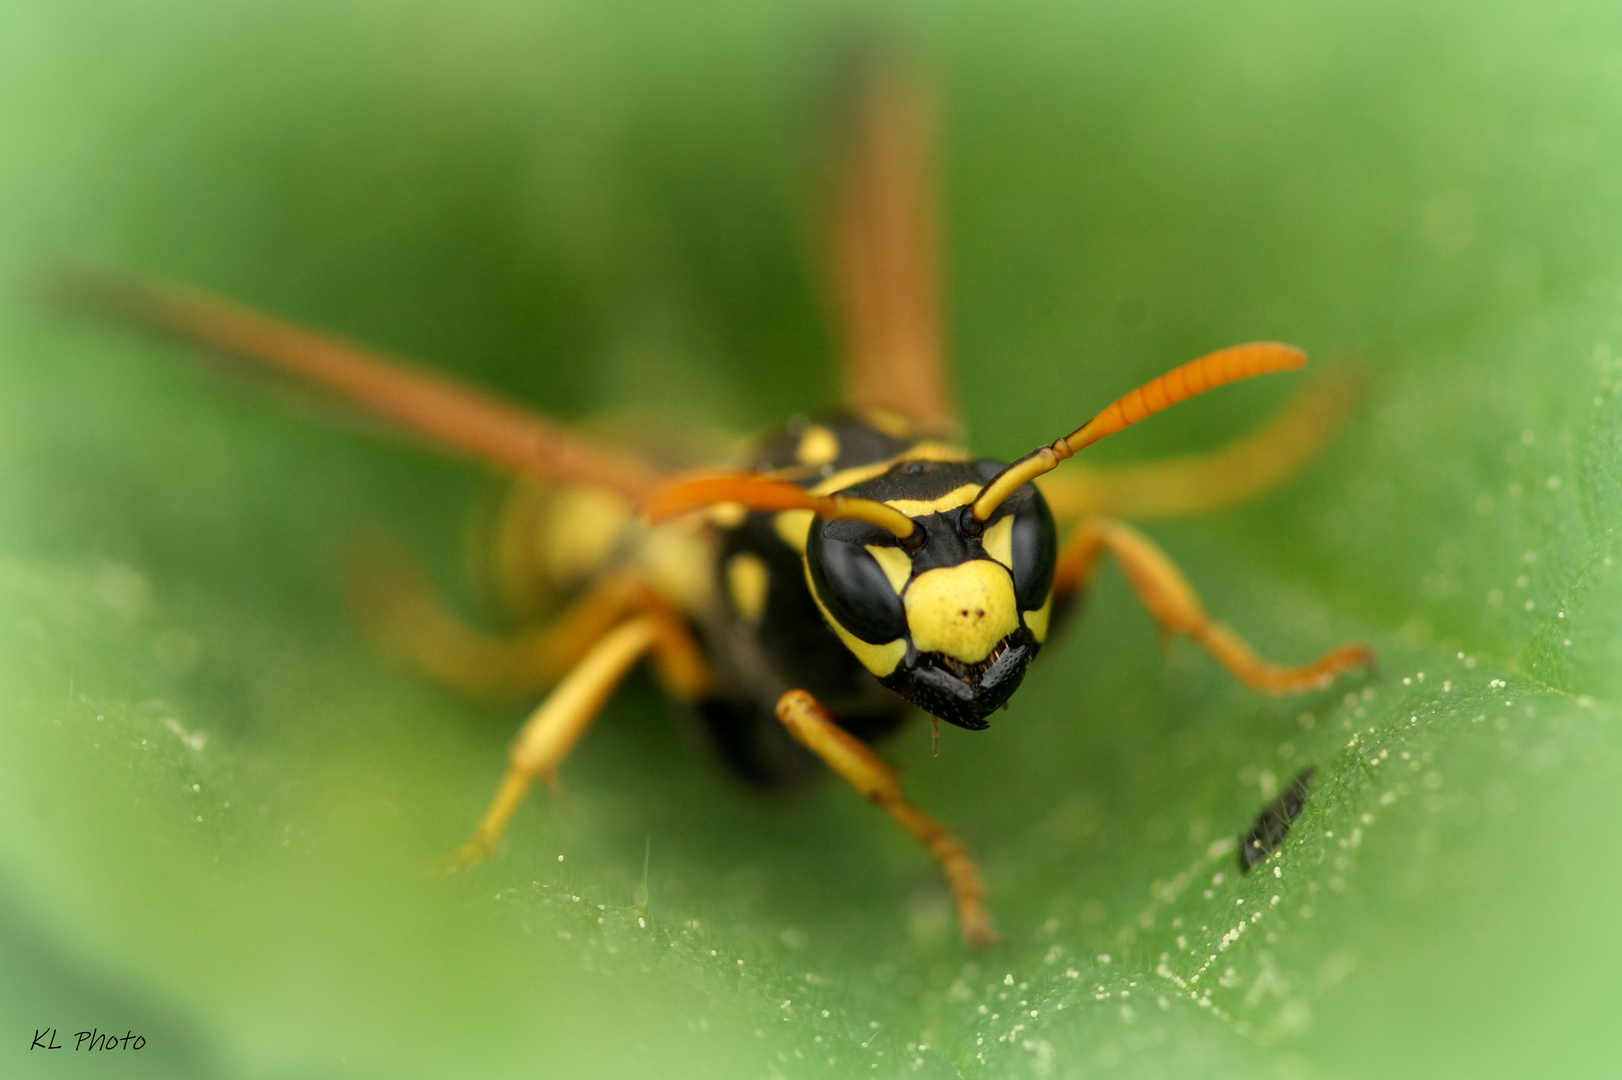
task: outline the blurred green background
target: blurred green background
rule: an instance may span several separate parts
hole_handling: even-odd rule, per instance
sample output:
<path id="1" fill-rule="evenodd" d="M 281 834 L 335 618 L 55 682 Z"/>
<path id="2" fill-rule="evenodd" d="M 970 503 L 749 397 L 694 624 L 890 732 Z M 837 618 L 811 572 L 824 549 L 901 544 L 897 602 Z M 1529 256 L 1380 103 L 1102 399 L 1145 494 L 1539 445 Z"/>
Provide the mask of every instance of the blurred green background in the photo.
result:
<path id="1" fill-rule="evenodd" d="M 10 3 L 0 9 L 0 1072 L 24 1076 L 1607 1076 L 1618 1061 L 1622 594 L 1613 560 L 1622 508 L 1622 8 L 1597 2 L 1107 4 L 329 3 Z M 644 679 L 622 692 L 565 770 L 566 798 L 526 804 L 499 859 L 462 880 L 427 879 L 422 861 L 460 841 L 490 793 L 521 710 L 468 704 L 376 656 L 339 602 L 342 545 L 373 523 L 407 540 L 461 598 L 461 530 L 488 478 L 195 364 L 188 350 L 49 311 L 30 297 L 31 274 L 63 258 L 178 279 L 465 374 L 561 417 L 681 402 L 680 420 L 752 431 L 831 399 L 831 341 L 811 260 L 823 174 L 828 58 L 841 40 L 877 27 L 929 56 L 945 88 L 944 186 L 952 342 L 975 448 L 1010 456 L 1072 427 L 1110 397 L 1186 358 L 1233 341 L 1272 337 L 1373 368 L 1377 387 L 1332 451 L 1289 487 L 1243 510 L 1151 528 L 1218 612 L 1271 656 L 1301 659 L 1352 636 L 1379 649 L 1381 677 L 1286 701 L 1247 694 L 1185 642 L 1166 653 L 1114 570 L 988 733 L 944 732 L 938 760 L 920 724 L 888 747 L 921 804 L 954 825 L 982 857 L 1005 945 L 977 957 L 960 950 L 937 872 L 895 828 L 835 783 L 776 801 L 738 790 Z M 1226 390 L 1088 452 L 1119 461 L 1208 446 L 1268 414 L 1292 385 L 1285 378 Z M 1279 861 L 1241 880 L 1226 844 L 1307 763 L 1320 766 L 1312 800 Z M 141 1052 L 27 1051 L 39 1027 L 144 1033 Z"/>

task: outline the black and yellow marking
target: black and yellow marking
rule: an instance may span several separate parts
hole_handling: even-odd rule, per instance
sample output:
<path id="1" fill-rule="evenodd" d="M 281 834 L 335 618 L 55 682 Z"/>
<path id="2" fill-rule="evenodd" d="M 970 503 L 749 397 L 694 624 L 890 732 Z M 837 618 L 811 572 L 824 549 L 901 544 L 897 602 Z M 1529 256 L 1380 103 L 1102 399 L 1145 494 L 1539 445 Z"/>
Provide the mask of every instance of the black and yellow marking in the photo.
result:
<path id="1" fill-rule="evenodd" d="M 759 556 L 749 552 L 741 552 L 730 557 L 726 562 L 727 592 L 734 611 L 747 622 L 758 622 L 765 610 L 769 587 L 769 573 L 765 564 Z"/>
<path id="2" fill-rule="evenodd" d="M 860 521 L 777 520 L 778 531 L 807 529 L 803 555 L 807 585 L 829 627 L 872 675 L 937 717 L 966 727 L 986 727 L 986 716 L 1007 701 L 1045 637 L 1057 545 L 1052 522 L 1038 491 L 1027 486 L 986 526 L 967 513 L 975 497 L 1002 466 L 933 445 L 930 457 L 902 457 L 848 470 L 841 495 L 874 500 L 908 515 L 917 527 L 917 537 L 897 538 Z"/>

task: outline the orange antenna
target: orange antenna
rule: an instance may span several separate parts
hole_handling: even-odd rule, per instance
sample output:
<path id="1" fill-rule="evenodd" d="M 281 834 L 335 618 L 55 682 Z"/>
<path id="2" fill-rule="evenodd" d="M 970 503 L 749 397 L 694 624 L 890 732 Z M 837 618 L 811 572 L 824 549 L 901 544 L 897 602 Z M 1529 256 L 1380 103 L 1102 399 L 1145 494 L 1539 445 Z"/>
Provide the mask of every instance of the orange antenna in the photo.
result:
<path id="1" fill-rule="evenodd" d="M 910 517 L 885 503 L 860 497 L 837 495 L 816 495 L 788 481 L 753 473 L 720 473 L 679 478 L 657 488 L 642 504 L 642 513 L 651 523 L 659 523 L 692 511 L 719 504 L 739 504 L 752 511 L 775 512 L 800 509 L 809 510 L 825 520 L 861 520 L 885 529 L 901 540 L 913 536 L 916 526 Z"/>
<path id="2" fill-rule="evenodd" d="M 982 488 L 971 506 L 974 519 L 986 521 L 1002 502 L 1027 482 L 1050 471 L 1082 449 L 1145 418 L 1199 394 L 1234 381 L 1258 375 L 1301 368 L 1307 362 L 1304 354 L 1293 346 L 1260 341 L 1213 352 L 1173 369 L 1111 403 L 1075 432 L 1033 452 L 1006 467 Z"/>

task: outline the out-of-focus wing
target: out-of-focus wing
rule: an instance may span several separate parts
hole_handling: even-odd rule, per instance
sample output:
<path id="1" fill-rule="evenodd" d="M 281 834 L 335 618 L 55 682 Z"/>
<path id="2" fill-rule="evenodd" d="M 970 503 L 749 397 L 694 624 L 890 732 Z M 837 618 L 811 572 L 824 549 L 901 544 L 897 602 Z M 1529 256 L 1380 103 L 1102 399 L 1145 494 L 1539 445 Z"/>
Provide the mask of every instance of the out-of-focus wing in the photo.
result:
<path id="1" fill-rule="evenodd" d="M 833 258 L 836 292 L 845 335 L 845 404 L 859 411 L 879 409 L 903 415 L 929 434 L 956 434 L 958 422 L 941 339 L 941 305 L 936 253 L 937 223 L 931 172 L 931 97 L 922 78 L 892 63 L 868 59 L 858 66 L 858 83 L 838 176 L 838 199 Z"/>
<path id="2" fill-rule="evenodd" d="M 57 275 L 51 282 L 52 296 L 64 302 L 174 334 L 269 366 L 327 392 L 438 446 L 505 470 L 551 483 L 592 484 L 640 500 L 658 481 L 658 473 L 632 454 L 597 442 L 484 391 L 395 358 L 372 353 L 258 313 L 195 289 L 101 273 L 79 271 Z"/>

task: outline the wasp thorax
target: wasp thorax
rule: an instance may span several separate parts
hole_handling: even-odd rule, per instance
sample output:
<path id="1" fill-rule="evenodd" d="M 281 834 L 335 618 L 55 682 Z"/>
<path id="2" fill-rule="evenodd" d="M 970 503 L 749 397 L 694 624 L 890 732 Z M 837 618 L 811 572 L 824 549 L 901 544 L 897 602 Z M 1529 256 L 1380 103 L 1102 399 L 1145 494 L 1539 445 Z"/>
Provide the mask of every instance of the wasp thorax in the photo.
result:
<path id="1" fill-rule="evenodd" d="M 984 484 L 1002 468 L 998 462 L 903 462 L 888 472 L 842 492 L 883 502 L 910 516 L 917 529 L 904 541 L 869 523 L 847 520 L 814 522 L 805 550 L 807 573 L 816 599 L 834 632 L 883 683 L 937 717 L 970 729 L 987 727 L 985 717 L 1009 699 L 1046 634 L 1057 547 L 1053 520 L 1041 495 L 1030 484 L 1019 489 L 982 523 L 966 510 Z"/>

